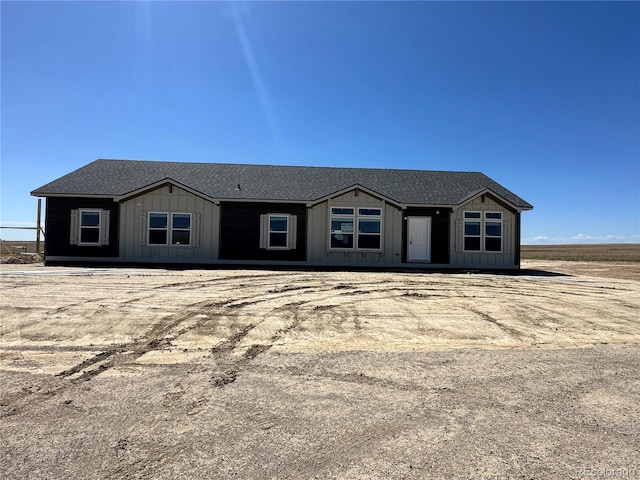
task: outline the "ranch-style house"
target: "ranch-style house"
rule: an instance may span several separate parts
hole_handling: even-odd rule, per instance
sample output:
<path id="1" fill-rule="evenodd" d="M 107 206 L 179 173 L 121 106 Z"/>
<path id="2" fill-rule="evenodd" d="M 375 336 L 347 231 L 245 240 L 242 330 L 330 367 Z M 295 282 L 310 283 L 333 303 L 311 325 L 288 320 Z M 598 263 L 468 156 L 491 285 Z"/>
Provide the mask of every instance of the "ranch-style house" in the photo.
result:
<path id="1" fill-rule="evenodd" d="M 518 269 L 520 265 L 521 212 L 534 208 L 529 203 L 480 172 L 465 172 L 387 169 L 313 167 L 116 160 L 97 160 L 31 192 L 34 196 L 46 198 L 45 229 L 46 235 L 45 264 L 66 264 L 261 265 L 328 267 L 499 269 Z"/>

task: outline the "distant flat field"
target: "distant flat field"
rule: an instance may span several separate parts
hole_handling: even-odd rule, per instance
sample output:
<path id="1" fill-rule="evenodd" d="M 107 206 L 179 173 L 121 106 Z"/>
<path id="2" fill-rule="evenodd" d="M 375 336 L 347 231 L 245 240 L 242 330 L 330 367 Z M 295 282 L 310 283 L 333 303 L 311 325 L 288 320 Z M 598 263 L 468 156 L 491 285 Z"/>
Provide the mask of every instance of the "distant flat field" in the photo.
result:
<path id="1" fill-rule="evenodd" d="M 522 245 L 522 259 L 541 260 L 577 261 L 616 262 L 640 262 L 640 244 L 591 244 L 557 245 Z"/>

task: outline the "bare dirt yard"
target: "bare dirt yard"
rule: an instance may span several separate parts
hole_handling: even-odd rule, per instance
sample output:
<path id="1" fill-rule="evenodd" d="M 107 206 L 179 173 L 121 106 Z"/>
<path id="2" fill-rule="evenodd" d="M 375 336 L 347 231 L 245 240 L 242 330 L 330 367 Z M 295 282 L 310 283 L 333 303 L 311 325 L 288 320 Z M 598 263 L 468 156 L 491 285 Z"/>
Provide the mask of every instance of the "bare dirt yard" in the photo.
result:
<path id="1" fill-rule="evenodd" d="M 640 478 L 640 265 L 530 260 L 519 275 L 404 272 L 346 272 L 234 270 L 181 270 L 47 267 L 40 264 L 0 264 L 0 477 L 10 479 L 45 479 L 374 478 Z"/>

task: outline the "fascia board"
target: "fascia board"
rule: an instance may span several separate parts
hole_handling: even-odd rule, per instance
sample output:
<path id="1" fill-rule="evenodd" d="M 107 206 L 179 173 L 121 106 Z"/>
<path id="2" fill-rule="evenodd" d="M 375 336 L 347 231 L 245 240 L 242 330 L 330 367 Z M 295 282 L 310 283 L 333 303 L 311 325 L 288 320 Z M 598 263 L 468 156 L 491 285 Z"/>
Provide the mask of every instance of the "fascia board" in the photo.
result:
<path id="1" fill-rule="evenodd" d="M 445 209 L 447 208 L 454 209 L 458 206 L 457 205 L 451 204 L 427 204 L 412 203 L 408 204 L 402 204 L 402 208 L 407 208 L 411 207 L 420 208 L 440 208 Z"/>
<path id="2" fill-rule="evenodd" d="M 170 178 L 166 178 L 147 185 L 135 190 L 122 195 L 114 196 L 114 200 L 121 202 L 137 196 L 139 196 L 168 184 L 173 185 L 190 193 L 213 203 L 213 198 L 187 186 Z"/>
<path id="3" fill-rule="evenodd" d="M 224 202 L 235 203 L 273 203 L 292 204 L 296 204 L 307 205 L 307 202 L 303 200 L 271 199 L 267 198 L 241 198 L 221 197 L 214 199 L 216 203 Z"/>
<path id="4" fill-rule="evenodd" d="M 350 186 L 319 198 L 311 201 L 307 202 L 307 207 L 311 207 L 329 200 L 332 198 L 343 194 L 356 189 L 363 191 L 363 192 L 378 198 L 388 203 L 402 208 L 402 204 L 393 199 L 392 199 L 373 190 L 363 186 L 360 184 L 354 184 Z"/>
<path id="5" fill-rule="evenodd" d="M 455 210 L 463 206 L 469 202 L 485 194 L 489 194 L 497 198 L 508 206 L 514 210 L 519 213 L 524 210 L 530 210 L 529 208 L 525 208 L 517 206 L 496 192 L 489 188 L 485 188 L 470 195 L 461 201 L 454 209 Z"/>
<path id="6" fill-rule="evenodd" d="M 99 194 L 85 194 L 63 193 L 36 193 L 35 191 L 30 193 L 30 195 L 35 197 L 42 198 L 50 198 L 54 197 L 61 198 L 103 198 L 114 199 L 115 202 L 117 197 L 113 195 Z"/>

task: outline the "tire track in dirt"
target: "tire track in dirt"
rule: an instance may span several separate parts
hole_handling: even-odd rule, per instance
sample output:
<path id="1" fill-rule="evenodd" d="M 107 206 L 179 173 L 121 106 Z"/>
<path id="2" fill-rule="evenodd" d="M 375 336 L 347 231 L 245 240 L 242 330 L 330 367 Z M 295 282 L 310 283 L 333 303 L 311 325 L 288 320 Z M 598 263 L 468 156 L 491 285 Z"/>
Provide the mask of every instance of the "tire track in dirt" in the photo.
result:
<path id="1" fill-rule="evenodd" d="M 82 371 L 83 370 L 96 364 L 104 361 L 116 353 L 118 349 L 110 349 L 99 353 L 91 358 L 87 359 L 71 368 L 62 372 L 58 373 L 56 376 L 63 378 L 69 377 Z"/>
<path id="2" fill-rule="evenodd" d="M 245 369 L 247 365 L 259 355 L 267 351 L 273 347 L 273 344 L 285 335 L 299 327 L 302 322 L 302 318 L 299 311 L 300 306 L 306 302 L 296 302 L 283 305 L 272 310 L 272 313 L 280 311 L 289 312 L 291 319 L 291 323 L 275 331 L 267 341 L 267 343 L 253 344 L 249 346 L 239 358 L 232 356 L 233 352 L 239 345 L 256 326 L 255 324 L 250 324 L 228 340 L 220 345 L 213 348 L 212 353 L 217 356 L 218 363 L 224 366 L 222 371 L 212 376 L 211 383 L 217 387 L 223 387 L 236 380 L 241 371 Z"/>
<path id="3" fill-rule="evenodd" d="M 124 344 L 112 345 L 95 355 L 74 366 L 55 375 L 55 379 L 69 381 L 63 383 L 55 382 L 48 378 L 44 378 L 37 390 L 45 390 L 48 394 L 35 397 L 28 392 L 20 392 L 3 398 L 1 408 L 0 418 L 20 412 L 35 402 L 45 401 L 69 389 L 75 384 L 90 380 L 96 376 L 108 370 L 134 361 L 148 352 L 162 348 L 170 344 L 171 339 L 165 337 L 172 329 L 192 316 L 193 312 L 188 310 L 175 315 L 171 315 L 163 321 L 159 322 L 142 338 L 136 341 Z M 210 305 L 210 301 L 205 303 Z"/>
<path id="4" fill-rule="evenodd" d="M 367 374 L 363 372 L 339 372 L 326 369 L 319 370 L 290 365 L 286 366 L 260 365 L 255 365 L 251 367 L 251 371 L 269 374 L 278 374 L 295 376 L 309 378 L 322 379 L 348 383 L 381 387 L 403 391 L 414 391 L 427 393 L 440 391 L 443 387 L 433 387 L 425 388 L 409 382 L 402 382 L 397 380 L 385 379 Z"/>
<path id="5" fill-rule="evenodd" d="M 237 332 L 227 340 L 212 348 L 211 351 L 218 367 L 211 377 L 210 382 L 214 387 L 223 387 L 236 380 L 240 369 L 247 359 L 244 355 L 241 359 L 234 359 L 231 355 L 233 351 L 255 326 L 255 324 L 249 324 Z"/>
<path id="6" fill-rule="evenodd" d="M 0 351 L 5 351 L 9 352 L 14 351 L 45 351 L 68 352 L 94 352 L 98 350 L 104 350 L 107 348 L 94 345 L 87 346 L 81 345 L 9 345 L 6 346 L 0 346 Z"/>
<path id="7" fill-rule="evenodd" d="M 208 323 L 214 317 L 228 316 L 228 309 L 240 309 L 277 298 L 288 298 L 291 290 L 312 293 L 318 291 L 307 285 L 295 287 L 288 287 L 268 290 L 262 296 L 253 294 L 213 302 L 207 300 L 189 305 L 184 311 L 168 317 L 157 323 L 139 340 L 127 344 L 114 346 L 77 365 L 58 374 L 62 378 L 78 375 L 71 380 L 75 382 L 86 381 L 112 368 L 133 362 L 143 355 L 170 345 L 173 340 L 200 326 L 204 320 L 200 320 L 170 335 L 179 325 L 195 316 L 206 313 Z M 243 327 L 228 339 L 210 350 L 220 363 L 220 355 L 230 355 L 233 351 L 256 325 L 252 323 Z M 212 378 L 213 385 L 225 385 L 235 380 L 237 373 L 232 365 L 225 372 Z M 243 355 L 243 360 L 249 360 L 272 347 L 272 343 L 267 345 L 252 345 Z M 270 340 L 273 342 L 296 326 L 300 322 L 294 319 L 294 324 L 277 332 Z M 238 362 L 226 362 L 232 364 Z"/>
<path id="8" fill-rule="evenodd" d="M 506 333 L 514 337 L 519 340 L 523 340 L 523 333 L 518 330 L 503 323 L 497 320 L 491 316 L 484 312 L 479 311 L 478 309 L 466 306 L 466 310 L 473 313 L 478 316 L 482 319 L 495 325 Z"/>
<path id="9" fill-rule="evenodd" d="M 531 325 L 536 326 L 541 326 L 563 330 L 569 327 L 566 321 L 566 309 L 567 301 L 560 297 L 556 297 L 554 302 L 546 302 L 543 304 L 536 304 L 514 303 L 512 307 L 514 311 L 522 313 L 526 312 L 526 317 Z M 604 301 L 600 302 L 591 295 L 587 295 L 592 302 L 580 302 L 576 307 L 580 313 L 580 322 L 584 330 L 589 330 L 589 329 L 619 333 L 627 336 L 629 332 L 622 329 L 614 327 L 601 320 L 610 318 L 610 307 L 600 305 L 610 305 L 611 302 L 616 303 L 614 299 L 608 298 L 606 304 Z M 627 309 L 630 315 L 637 315 L 637 308 L 625 302 L 620 302 L 619 305 L 622 310 Z"/>
<path id="10" fill-rule="evenodd" d="M 374 282 L 355 276 L 335 280 L 334 275 L 322 273 L 315 275 L 288 272 L 279 274 L 245 275 L 171 283 L 132 290 L 130 285 L 125 284 L 125 289 L 138 297 L 119 303 L 109 303 L 112 298 L 85 298 L 81 301 L 59 307 L 57 311 L 69 313 L 75 308 L 93 306 L 100 301 L 106 301 L 114 310 L 135 303 L 148 303 L 157 297 L 159 308 L 168 304 L 173 291 L 184 295 L 192 292 L 197 301 L 189 303 L 174 314 L 163 317 L 134 342 L 114 344 L 107 347 L 84 347 L 85 351 L 103 350 L 92 357 L 59 373 L 55 382 L 42 382 L 42 389 L 52 396 L 69 384 L 89 380 L 109 369 L 134 362 L 145 353 L 166 348 L 176 339 L 206 323 L 214 328 L 223 317 L 233 319 L 230 336 L 211 349 L 213 364 L 211 383 L 216 386 L 224 386 L 233 382 L 250 363 L 307 322 L 330 325 L 346 333 L 363 329 L 361 304 L 380 301 L 397 302 L 398 310 L 421 320 L 420 302 L 455 300 L 466 298 L 468 302 L 491 300 L 499 293 L 501 304 L 512 306 L 501 310 L 502 314 L 491 316 L 475 305 L 464 310 L 499 328 L 507 334 L 521 340 L 529 337 L 526 333 L 505 323 L 501 315 L 513 314 L 520 298 L 536 299 L 539 310 L 549 309 L 548 315 L 559 321 L 562 317 L 559 308 L 581 308 L 594 317 L 607 318 L 607 304 L 613 302 L 621 306 L 630 317 L 635 306 L 629 300 L 626 292 L 636 291 L 622 283 L 610 288 L 584 281 L 534 281 L 521 279 L 474 281 L 462 288 L 460 278 L 431 275 Z M 253 340 L 254 330 L 271 314 L 286 316 L 286 325 Z M 93 286 L 104 292 L 123 292 L 123 283 L 101 282 Z M 368 382 L 359 375 L 345 380 Z M 77 290 L 77 285 L 67 281 L 67 288 Z M 261 304 L 268 306 L 269 310 L 252 309 Z M 50 349 L 45 346 L 32 346 L 33 350 Z M 626 330 L 607 327 L 611 330 L 629 334 Z M 23 398 L 36 398 L 32 394 L 24 393 Z M 587 296 L 592 300 L 586 306 L 584 300 Z M 411 302 L 416 302 L 417 308 L 411 308 Z M 584 325 L 592 326 L 592 318 Z M 51 350 L 67 348 L 52 346 Z M 518 318 L 518 323 L 529 320 Z M 253 338 L 248 346 L 247 338 Z"/>
<path id="11" fill-rule="evenodd" d="M 215 304 L 208 301 L 189 305 L 185 310 L 169 316 L 155 324 L 142 338 L 126 344 L 112 346 L 105 351 L 57 375 L 63 377 L 69 377 L 80 374 L 71 380 L 76 382 L 88 380 L 108 370 L 128 363 L 132 363 L 140 357 L 152 351 L 161 349 L 170 345 L 173 340 L 198 326 L 201 321 L 170 335 L 180 324 L 202 313 L 202 306 L 211 307 L 224 306 L 226 302 Z M 208 320 L 221 315 L 221 313 L 211 312 L 207 310 Z M 97 368 L 86 370 L 96 364 Z"/>
<path id="12" fill-rule="evenodd" d="M 159 285 L 152 287 L 153 290 L 161 290 L 165 291 L 172 288 L 175 288 L 180 291 L 187 291 L 207 288 L 221 283 L 227 286 L 231 285 L 238 280 L 252 280 L 252 286 L 257 284 L 256 280 L 270 280 L 269 284 L 273 284 L 273 274 L 258 274 L 256 275 L 239 275 L 228 277 L 214 278 L 200 279 L 191 281 L 175 282 Z"/>
<path id="13" fill-rule="evenodd" d="M 41 322 L 41 319 L 37 318 L 29 321 L 23 321 L 14 328 L 7 326 L 4 320 L 0 326 L 0 334 L 4 336 L 19 332 L 25 328 L 31 327 Z M 18 315 L 26 313 L 33 313 L 35 309 L 31 307 L 0 306 L 0 318 L 7 319 L 9 315 Z M 4 347 L 0 347 L 1 350 Z"/>

